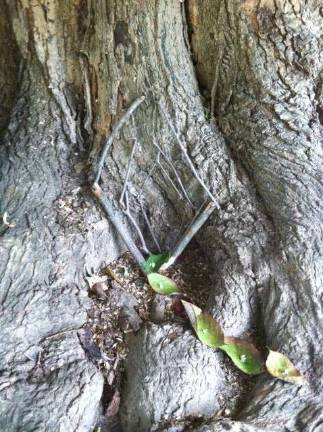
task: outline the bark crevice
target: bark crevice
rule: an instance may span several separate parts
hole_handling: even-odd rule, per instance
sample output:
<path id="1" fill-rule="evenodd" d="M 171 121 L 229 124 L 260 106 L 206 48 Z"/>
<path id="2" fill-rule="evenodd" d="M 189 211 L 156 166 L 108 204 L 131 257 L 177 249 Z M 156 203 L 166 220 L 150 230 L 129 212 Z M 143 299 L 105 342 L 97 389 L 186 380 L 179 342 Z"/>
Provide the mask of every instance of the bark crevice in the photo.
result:
<path id="1" fill-rule="evenodd" d="M 0 212 L 7 211 L 16 225 L 0 236 L 0 256 L 3 336 L 0 349 L 5 369 L 1 383 L 1 427 L 9 431 L 26 430 L 88 431 L 92 427 L 102 391 L 102 376 L 93 368 L 73 331 L 41 342 L 47 335 L 82 326 L 86 318 L 87 290 L 84 280 L 85 269 L 99 268 L 118 255 L 120 248 L 109 223 L 82 188 L 88 177 L 87 150 L 82 151 L 84 129 L 92 146 L 90 164 L 115 121 L 138 96 L 146 95 L 146 101 L 114 141 L 103 174 L 103 191 L 117 201 L 135 137 L 138 142 L 131 193 L 134 204 L 156 155 L 155 141 L 172 160 L 197 207 L 206 197 L 198 181 L 193 177 L 173 134 L 172 127 L 187 150 L 202 181 L 209 186 L 220 206 L 197 238 L 208 257 L 213 284 L 207 306 L 230 337 L 246 335 L 288 355 L 305 376 L 308 384 L 301 389 L 260 376 L 235 420 L 224 419 L 194 429 L 202 431 L 287 429 L 310 431 L 318 430 L 323 410 L 319 394 L 321 387 L 320 289 L 322 285 L 322 214 L 321 127 L 317 110 L 317 81 L 322 69 L 321 45 L 322 23 L 317 2 L 211 0 L 186 2 L 194 67 L 183 22 L 184 5 L 180 2 L 91 0 L 67 2 L 52 0 L 44 11 L 39 2 L 9 0 L 7 4 L 14 35 L 26 65 L 20 93 L 11 111 L 12 96 L 6 98 L 10 121 L 1 143 Z M 167 420 L 181 421 L 201 414 L 211 418 L 216 409 L 244 397 L 244 380 L 222 356 L 201 346 L 188 331 L 178 329 L 178 337 L 164 348 L 159 345 L 168 328 L 148 324 L 129 340 L 130 353 L 120 411 L 125 431 L 147 430 Z M 162 247 L 168 248 L 182 222 L 180 216 L 190 217 L 193 209 L 177 196 L 161 173 L 156 172 L 145 186 L 145 204 Z M 203 105 L 199 87 L 208 89 L 218 126 L 212 125 Z M 196 394 L 196 381 L 206 393 L 212 388 L 212 401 Z M 212 383 L 198 364 L 212 365 Z M 41 366 L 46 373 L 34 368 L 41 350 Z M 161 104 L 171 124 L 171 129 L 159 109 Z M 11 88 L 16 81 L 14 74 L 8 78 Z M 16 405 L 12 403 L 12 393 L 18 394 Z M 36 414 L 33 419 L 28 414 L 32 408 Z"/>

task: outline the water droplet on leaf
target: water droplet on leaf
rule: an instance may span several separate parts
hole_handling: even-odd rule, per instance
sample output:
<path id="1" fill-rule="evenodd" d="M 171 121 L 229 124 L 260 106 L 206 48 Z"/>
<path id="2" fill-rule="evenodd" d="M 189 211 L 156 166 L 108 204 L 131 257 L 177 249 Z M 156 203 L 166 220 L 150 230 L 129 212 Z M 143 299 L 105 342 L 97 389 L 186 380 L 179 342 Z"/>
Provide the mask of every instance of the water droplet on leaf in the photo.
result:
<path id="1" fill-rule="evenodd" d="M 163 275 L 156 273 L 150 273 L 147 277 L 150 285 L 153 290 L 160 294 L 169 295 L 178 293 L 178 289 L 176 283 L 169 278 Z"/>
<path id="2" fill-rule="evenodd" d="M 263 363 L 261 355 L 254 345 L 246 341 L 241 340 L 237 338 L 229 337 L 225 337 L 224 340 L 225 343 L 219 348 L 222 350 L 228 355 L 236 366 L 242 371 L 247 374 L 252 375 L 260 374 L 263 370 Z"/>

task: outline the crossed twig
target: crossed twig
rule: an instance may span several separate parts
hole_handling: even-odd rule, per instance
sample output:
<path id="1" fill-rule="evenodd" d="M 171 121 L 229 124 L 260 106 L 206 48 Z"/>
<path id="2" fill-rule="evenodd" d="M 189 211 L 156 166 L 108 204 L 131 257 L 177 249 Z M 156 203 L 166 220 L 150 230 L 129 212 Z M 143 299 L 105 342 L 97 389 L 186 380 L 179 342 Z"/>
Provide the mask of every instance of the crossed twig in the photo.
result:
<path id="1" fill-rule="evenodd" d="M 135 138 L 128 162 L 125 178 L 119 201 L 121 209 L 117 208 L 114 204 L 103 192 L 99 184 L 106 157 L 115 139 L 125 123 L 143 102 L 146 98 L 143 96 L 134 101 L 113 128 L 103 147 L 96 169 L 95 179 L 92 188 L 92 192 L 99 202 L 106 214 L 140 267 L 142 267 L 145 261 L 144 255 L 141 250 L 146 254 L 151 254 L 147 246 L 145 239 L 139 226 L 131 212 L 128 187 L 132 164 L 137 146 L 137 141 Z M 168 261 L 161 268 L 165 269 L 173 264 L 215 209 L 220 209 L 220 206 L 215 198 L 198 174 L 193 163 L 190 158 L 185 147 L 171 122 L 161 104 L 159 104 L 159 108 L 162 115 L 166 121 L 180 148 L 194 176 L 210 198 L 209 203 L 205 202 L 197 212 L 195 216 L 179 240 L 177 241 Z M 137 198 L 142 213 L 152 238 L 159 252 L 161 251 L 159 243 L 154 233 L 142 201 L 142 195 L 144 187 L 147 181 L 151 176 L 154 170 L 158 167 L 180 197 L 188 202 L 191 207 L 195 207 L 186 190 L 178 172 L 174 164 L 170 158 L 157 143 L 153 142 L 158 151 L 156 160 L 147 175 L 142 185 L 141 190 Z M 140 250 L 136 245 L 129 230 L 127 225 L 122 221 L 125 214 L 137 232 L 141 245 Z M 163 163 L 167 163 L 174 175 L 177 186 L 165 168 Z M 162 157 L 164 162 L 160 162 Z"/>

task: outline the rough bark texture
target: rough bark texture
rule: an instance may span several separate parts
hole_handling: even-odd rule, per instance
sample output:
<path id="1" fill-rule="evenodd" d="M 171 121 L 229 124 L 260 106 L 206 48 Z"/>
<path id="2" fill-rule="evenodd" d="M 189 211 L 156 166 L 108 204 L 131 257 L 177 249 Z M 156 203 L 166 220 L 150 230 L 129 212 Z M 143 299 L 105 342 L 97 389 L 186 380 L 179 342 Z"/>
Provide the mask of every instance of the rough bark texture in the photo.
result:
<path id="1" fill-rule="evenodd" d="M 26 53 L 22 33 L 29 28 L 17 23 L 17 11 L 13 10 L 12 21 L 16 27 L 17 37 L 25 63 L 21 79 L 20 91 L 16 93 L 17 100 L 1 145 L 1 214 L 7 211 L 9 220 L 15 224 L 15 228 L 2 227 L 0 244 L 1 304 L 1 397 L 0 430 L 13 431 L 32 431 L 37 430 L 60 431 L 88 431 L 94 426 L 103 387 L 103 378 L 88 359 L 79 341 L 77 332 L 86 320 L 87 287 L 83 278 L 85 269 L 97 268 L 115 258 L 119 252 L 115 238 L 106 219 L 96 209 L 91 199 L 87 196 L 84 172 L 85 161 L 82 147 L 72 141 L 66 132 L 74 123 L 68 122 L 58 103 L 63 94 L 53 95 L 41 62 L 35 51 Z M 19 7 L 19 15 L 28 11 Z"/>
<path id="2" fill-rule="evenodd" d="M 159 425 L 163 430 L 163 425 L 171 424 L 174 420 L 182 421 L 188 418 L 208 418 L 213 417 L 215 413 L 223 409 L 225 401 L 231 400 L 227 404 L 227 408 L 233 410 L 237 404 L 241 383 L 237 371 L 233 370 L 218 351 L 215 355 L 214 351 L 200 344 L 190 331 L 183 331 L 183 327 L 172 324 L 167 324 L 162 326 L 148 326 L 139 333 L 132 342 L 131 349 L 126 361 L 126 368 L 125 383 L 123 390 L 123 402 L 122 419 L 126 430 L 149 430 L 152 425 Z"/>
<path id="3" fill-rule="evenodd" d="M 249 337 L 288 355 L 305 376 L 308 384 L 301 388 L 260 376 L 250 392 L 248 383 L 222 355 L 201 346 L 188 332 L 181 332 L 177 326 L 147 326 L 129 339 L 130 352 L 126 367 L 121 413 L 123 431 L 147 431 L 158 425 L 165 431 L 170 423 L 203 416 L 210 422 L 195 431 L 241 431 L 266 430 L 319 431 L 322 426 L 322 343 L 320 294 L 322 287 L 322 165 L 320 122 L 322 99 L 322 9 L 317 1 L 243 1 L 234 0 L 180 1 L 74 0 L 24 1 L 1 1 L 0 33 L 8 33 L 7 68 L 0 66 L 0 88 L 8 88 L 0 102 L 5 108 L 0 119 L 2 126 L 12 114 L 1 144 L 0 213 L 7 211 L 16 228 L 1 227 L 0 250 L 2 319 L 1 358 L 1 428 L 7 430 L 90 431 L 95 422 L 103 385 L 100 374 L 86 357 L 76 333 L 85 321 L 87 300 L 84 271 L 113 259 L 121 251 L 112 229 L 87 194 L 88 172 L 114 120 L 138 95 L 147 97 L 113 146 L 103 178 L 105 190 L 115 199 L 120 191 L 134 137 L 140 143 L 134 163 L 136 174 L 131 191 L 134 207 L 138 210 L 137 196 L 156 156 L 155 141 L 172 158 L 196 204 L 203 202 L 204 191 L 190 173 L 166 116 L 186 147 L 199 173 L 222 206 L 197 238 L 209 257 L 213 282 L 208 307 L 229 335 Z M 145 203 L 164 250 L 169 249 L 184 214 L 193 214 L 189 205 L 177 196 L 160 172 L 145 184 Z M 212 422 L 211 418 L 219 408 L 230 408 L 231 418 Z M 211 100 L 212 117 L 201 101 L 201 87 Z M 14 91 L 20 63 L 20 91 Z M 168 341 L 170 328 L 177 334 Z M 6 50 L 1 40 L 0 53 Z"/>

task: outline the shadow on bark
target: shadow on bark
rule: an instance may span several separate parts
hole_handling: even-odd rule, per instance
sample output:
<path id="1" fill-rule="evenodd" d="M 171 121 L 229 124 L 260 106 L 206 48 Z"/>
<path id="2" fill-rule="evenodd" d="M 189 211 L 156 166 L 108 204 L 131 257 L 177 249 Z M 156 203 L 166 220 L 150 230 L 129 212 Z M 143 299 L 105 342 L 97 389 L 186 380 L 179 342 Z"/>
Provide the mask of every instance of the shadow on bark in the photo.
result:
<path id="1" fill-rule="evenodd" d="M 135 158 L 135 189 L 142 184 L 155 154 L 154 140 L 176 164 L 194 199 L 204 194 L 190 177 L 174 135 L 158 107 L 162 106 L 177 135 L 184 144 L 201 179 L 207 184 L 221 206 L 197 238 L 208 258 L 213 283 L 207 306 L 229 336 L 262 337 L 262 345 L 287 354 L 308 380 L 302 388 L 260 376 L 251 392 L 245 397 L 243 379 L 221 354 L 201 346 L 191 333 L 175 325 L 147 325 L 128 341 L 130 352 L 125 371 L 125 391 L 122 396 L 121 415 L 124 431 L 145 431 L 164 424 L 202 416 L 211 418 L 207 424 L 195 427 L 194 431 L 257 431 L 268 430 L 319 431 L 322 424 L 322 343 L 320 294 L 322 285 L 322 163 L 320 125 L 316 107 L 321 98 L 322 44 L 322 19 L 318 1 L 300 2 L 206 1 L 202 9 L 198 2 L 189 0 L 186 11 L 182 2 L 81 0 L 40 2 L 7 0 L 11 28 L 0 15 L 5 31 L 15 36 L 24 66 L 19 91 L 12 91 L 18 71 L 15 62 L 8 57 L 9 68 L 0 68 L 0 76 L 10 90 L 4 97 L 4 125 L 11 114 L 0 148 L 0 213 L 7 213 L 16 227 L 1 226 L 0 249 L 1 338 L 0 427 L 7 431 L 91 431 L 98 413 L 103 385 L 102 376 L 89 360 L 76 334 L 85 322 L 88 299 L 84 277 L 86 269 L 98 269 L 116 257 L 121 248 L 109 223 L 88 194 L 88 171 L 112 125 L 136 97 L 145 94 L 146 100 L 114 142 L 103 173 L 104 191 L 115 197 L 120 193 L 120 179 L 125 172 L 134 137 L 140 145 L 140 156 Z M 146 191 L 152 225 L 166 250 L 186 207 L 163 179 L 151 180 Z M 211 420 L 215 411 L 242 397 L 246 399 L 245 406 L 228 419 Z M 195 72 L 210 96 L 211 113 L 204 108 Z M 170 327 L 179 334 L 173 341 L 160 346 Z M 190 28 L 187 32 L 184 16 L 189 19 Z M 194 71 L 189 43 L 196 63 Z M 211 123 L 213 113 L 217 126 Z"/>

